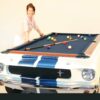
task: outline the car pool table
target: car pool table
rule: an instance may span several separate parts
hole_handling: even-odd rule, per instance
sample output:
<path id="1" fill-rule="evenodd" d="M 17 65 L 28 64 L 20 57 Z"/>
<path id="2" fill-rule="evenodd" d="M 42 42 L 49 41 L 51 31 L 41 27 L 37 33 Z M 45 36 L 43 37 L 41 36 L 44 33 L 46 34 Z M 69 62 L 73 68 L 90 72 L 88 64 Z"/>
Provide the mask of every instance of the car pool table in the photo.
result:
<path id="1" fill-rule="evenodd" d="M 0 56 L 1 61 L 0 66 L 1 65 L 2 73 L 0 73 L 0 79 L 2 79 L 3 83 L 6 83 L 5 86 L 6 87 L 13 89 L 14 85 L 19 91 L 20 88 L 24 90 L 26 89 L 30 91 L 30 90 L 34 91 L 31 89 L 35 88 L 41 93 L 41 90 L 53 90 L 58 92 L 60 88 L 61 89 L 66 89 L 63 91 L 67 92 L 68 90 L 68 92 L 72 89 L 80 89 L 84 92 L 89 89 L 93 89 L 97 86 L 99 81 L 97 79 L 98 75 L 99 75 L 97 70 L 96 70 L 99 65 L 97 64 L 99 60 L 96 56 L 93 56 L 94 59 L 90 59 L 92 54 L 95 54 L 95 51 L 99 51 L 98 44 L 100 41 L 100 36 L 99 34 L 81 33 L 58 33 L 54 32 L 39 38 L 38 38 L 29 42 L 13 48 L 3 51 L 4 55 L 2 53 Z M 95 58 L 97 63 L 93 63 Z M 2 65 L 5 65 L 3 69 Z M 97 50 L 93 50 L 96 48 L 97 47 Z M 91 63 L 89 64 L 86 63 Z"/>
<path id="2" fill-rule="evenodd" d="M 93 50 L 96 46 L 97 38 L 98 40 L 98 34 L 88 34 L 88 33 L 83 34 L 79 33 L 81 34 L 76 33 L 78 34 L 72 33 L 58 33 L 55 32 L 51 33 L 49 35 L 45 35 L 45 36 L 34 40 L 28 43 L 26 43 L 17 47 L 7 50 L 5 51 L 8 53 L 24 54 L 31 55 L 37 55 L 50 56 L 54 56 L 71 57 L 88 57 L 92 54 Z"/>

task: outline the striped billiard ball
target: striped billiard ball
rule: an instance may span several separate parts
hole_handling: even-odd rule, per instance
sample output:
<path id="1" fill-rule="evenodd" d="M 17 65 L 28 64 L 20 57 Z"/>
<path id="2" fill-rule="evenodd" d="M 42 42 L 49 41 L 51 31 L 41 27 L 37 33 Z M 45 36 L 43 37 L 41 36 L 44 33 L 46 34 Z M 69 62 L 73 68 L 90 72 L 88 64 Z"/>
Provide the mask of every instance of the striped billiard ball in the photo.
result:
<path id="1" fill-rule="evenodd" d="M 85 41 L 88 39 L 85 37 L 82 39 Z"/>

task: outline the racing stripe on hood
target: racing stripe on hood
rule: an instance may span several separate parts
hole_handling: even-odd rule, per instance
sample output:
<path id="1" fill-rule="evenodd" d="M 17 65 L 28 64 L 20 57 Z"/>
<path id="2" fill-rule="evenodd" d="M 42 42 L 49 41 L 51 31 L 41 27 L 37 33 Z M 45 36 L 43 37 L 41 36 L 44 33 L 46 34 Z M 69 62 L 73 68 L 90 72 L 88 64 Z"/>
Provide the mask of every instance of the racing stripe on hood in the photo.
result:
<path id="1" fill-rule="evenodd" d="M 22 65 L 26 65 L 33 66 L 33 65 L 37 59 L 39 57 L 37 56 L 25 55 L 23 55 L 21 60 L 20 60 L 18 64 Z"/>
<path id="2" fill-rule="evenodd" d="M 40 61 L 38 62 L 37 67 L 40 68 L 55 68 L 56 64 L 58 61 L 58 57 L 52 57 L 46 56 L 42 56 Z"/>

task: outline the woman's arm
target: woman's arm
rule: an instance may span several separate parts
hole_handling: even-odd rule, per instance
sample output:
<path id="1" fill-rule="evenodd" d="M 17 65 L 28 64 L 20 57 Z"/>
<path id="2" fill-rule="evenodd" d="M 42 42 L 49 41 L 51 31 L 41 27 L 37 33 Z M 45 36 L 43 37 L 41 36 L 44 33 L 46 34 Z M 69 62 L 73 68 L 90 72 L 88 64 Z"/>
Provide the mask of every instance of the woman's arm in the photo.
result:
<path id="1" fill-rule="evenodd" d="M 24 35 L 25 35 L 24 38 L 24 42 L 29 42 L 29 32 L 25 32 Z"/>
<path id="2" fill-rule="evenodd" d="M 38 32 L 41 37 L 45 36 L 44 35 L 41 31 L 37 25 L 35 21 L 34 22 L 34 29 Z"/>
<path id="3" fill-rule="evenodd" d="M 25 42 L 29 42 L 29 35 L 30 33 L 28 24 L 27 19 L 24 19 L 23 26 L 23 31 L 24 35 L 23 33 L 24 41 Z"/>

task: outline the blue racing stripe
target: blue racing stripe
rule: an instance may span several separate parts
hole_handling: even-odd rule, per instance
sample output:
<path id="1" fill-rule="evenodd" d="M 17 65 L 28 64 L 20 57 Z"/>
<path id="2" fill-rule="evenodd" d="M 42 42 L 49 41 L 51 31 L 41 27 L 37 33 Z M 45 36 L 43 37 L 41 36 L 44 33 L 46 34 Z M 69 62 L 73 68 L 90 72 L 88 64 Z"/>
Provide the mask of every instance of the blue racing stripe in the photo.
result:
<path id="1" fill-rule="evenodd" d="M 51 56 L 53 57 L 47 56 L 43 56 L 42 59 L 51 59 L 49 60 L 53 59 L 51 60 L 57 60 L 58 58 L 59 57 Z"/>
<path id="2" fill-rule="evenodd" d="M 41 83 L 39 84 L 38 85 L 46 87 L 57 87 L 57 83 L 56 80 L 50 79 L 39 79 L 41 80 L 37 80 Z M 35 85 L 36 87 L 37 83 L 35 79 L 24 78 L 22 77 L 21 79 L 22 83 L 26 84 Z"/>
<path id="3" fill-rule="evenodd" d="M 32 65 L 34 64 L 38 57 L 39 56 L 35 56 L 26 55 L 22 56 L 21 62 L 20 60 L 18 64 L 21 64 Z"/>
<path id="4" fill-rule="evenodd" d="M 58 57 L 53 57 L 43 56 L 39 62 L 38 61 L 37 67 L 42 68 L 55 68 L 55 66 L 58 60 Z"/>
<path id="5" fill-rule="evenodd" d="M 21 77 L 21 82 L 25 84 L 28 84 L 36 86 L 37 85 L 37 86 L 50 87 L 66 87 L 66 84 L 62 83 L 63 82 L 58 81 L 55 79 L 40 79 L 38 80 L 39 84 L 37 84 L 37 81 L 35 78 L 31 79 L 32 78 L 27 78 Z"/>
<path id="6" fill-rule="evenodd" d="M 33 79 L 21 78 L 22 83 L 26 84 L 35 85 L 36 85 L 36 81 L 37 80 Z"/>
<path id="7" fill-rule="evenodd" d="M 45 87 L 57 87 L 57 81 L 52 79 L 41 79 L 40 81 L 40 85 L 44 86 Z"/>

